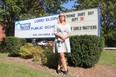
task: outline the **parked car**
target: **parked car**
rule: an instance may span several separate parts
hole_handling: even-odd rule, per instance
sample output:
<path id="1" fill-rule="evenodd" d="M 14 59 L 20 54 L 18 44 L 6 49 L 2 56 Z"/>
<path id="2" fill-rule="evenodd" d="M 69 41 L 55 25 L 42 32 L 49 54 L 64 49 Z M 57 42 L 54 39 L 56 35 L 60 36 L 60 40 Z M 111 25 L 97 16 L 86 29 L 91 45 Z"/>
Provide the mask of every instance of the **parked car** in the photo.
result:
<path id="1" fill-rule="evenodd" d="M 41 41 L 36 44 L 38 45 L 47 46 L 48 45 L 47 41 Z"/>

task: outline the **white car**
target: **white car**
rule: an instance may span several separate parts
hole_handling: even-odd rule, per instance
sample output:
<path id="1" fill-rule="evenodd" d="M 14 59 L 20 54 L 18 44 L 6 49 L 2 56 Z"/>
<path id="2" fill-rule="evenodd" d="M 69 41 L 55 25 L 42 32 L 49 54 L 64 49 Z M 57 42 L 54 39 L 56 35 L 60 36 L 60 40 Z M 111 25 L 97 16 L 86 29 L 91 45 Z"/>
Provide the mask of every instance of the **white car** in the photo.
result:
<path id="1" fill-rule="evenodd" d="M 37 43 L 37 45 L 41 45 L 46 46 L 48 43 L 44 41 L 41 41 Z"/>

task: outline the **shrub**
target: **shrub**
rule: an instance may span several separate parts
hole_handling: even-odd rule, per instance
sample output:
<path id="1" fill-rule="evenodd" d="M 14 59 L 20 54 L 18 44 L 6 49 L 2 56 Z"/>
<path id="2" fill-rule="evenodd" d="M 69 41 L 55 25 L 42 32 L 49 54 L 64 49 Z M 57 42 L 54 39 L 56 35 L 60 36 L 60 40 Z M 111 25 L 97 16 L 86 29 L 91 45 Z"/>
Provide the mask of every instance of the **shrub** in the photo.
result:
<path id="1" fill-rule="evenodd" d="M 6 41 L 6 46 L 8 52 L 9 50 L 10 55 L 9 53 L 9 56 L 20 56 L 19 51 L 21 46 L 23 46 L 25 44 L 26 40 L 24 39 L 11 36 L 7 37 L 5 41 Z"/>
<path id="2" fill-rule="evenodd" d="M 5 41 L 0 41 L 0 51 L 1 53 L 5 53 L 9 51 L 6 50 L 6 45 Z"/>
<path id="3" fill-rule="evenodd" d="M 70 38 L 71 42 L 71 52 L 72 50 L 71 54 L 68 54 L 67 56 L 68 60 L 68 64 L 76 66 L 85 67 L 83 68 L 88 68 L 94 66 L 98 61 L 100 57 L 101 53 L 103 50 L 103 42 L 102 38 L 99 37 L 94 35 L 83 35 L 79 36 L 73 36 Z"/>
<path id="4" fill-rule="evenodd" d="M 42 58 L 38 55 L 34 55 L 36 56 L 33 56 L 33 61 L 40 61 L 41 59 Z"/>
<path id="5" fill-rule="evenodd" d="M 107 47 L 116 47 L 116 38 L 114 39 L 110 37 L 109 37 L 105 39 L 105 43 Z"/>
<path id="6" fill-rule="evenodd" d="M 53 53 L 53 49 L 48 47 L 46 47 L 44 53 L 44 57 L 42 61 L 43 64 L 51 68 L 55 68 L 55 70 L 58 64 L 58 60 L 57 53 Z"/>
<path id="7" fill-rule="evenodd" d="M 41 56 L 43 52 L 43 51 L 42 47 L 38 46 L 35 46 L 31 43 L 26 43 L 25 45 L 20 47 L 20 53 L 22 58 L 30 58 L 37 59 L 38 58 L 38 60 L 40 56 L 41 58 Z M 33 56 L 34 56 L 34 57 L 33 58 Z M 38 56 L 39 57 L 37 57 L 37 56 Z"/>

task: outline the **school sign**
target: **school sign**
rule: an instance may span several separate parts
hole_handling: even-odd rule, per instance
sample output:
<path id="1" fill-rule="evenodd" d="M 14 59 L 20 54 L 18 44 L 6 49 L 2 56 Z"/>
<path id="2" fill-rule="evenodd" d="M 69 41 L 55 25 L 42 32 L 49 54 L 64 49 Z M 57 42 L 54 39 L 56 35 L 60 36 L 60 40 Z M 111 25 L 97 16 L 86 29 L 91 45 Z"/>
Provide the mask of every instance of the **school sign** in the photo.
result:
<path id="1" fill-rule="evenodd" d="M 15 24 L 15 37 L 24 38 L 52 38 L 56 37 L 54 35 L 54 30 L 56 23 L 57 25 L 58 19 L 58 15 L 51 15 L 53 16 L 48 16 L 42 17 L 31 19 L 20 21 L 16 21 Z M 77 11 L 65 13 L 65 14 L 67 18 L 67 22 L 70 23 L 72 32 L 72 35 L 86 35 L 84 34 L 91 35 L 95 35 L 100 36 L 100 11 L 99 7 L 97 8 L 96 8 L 84 10 Z"/>

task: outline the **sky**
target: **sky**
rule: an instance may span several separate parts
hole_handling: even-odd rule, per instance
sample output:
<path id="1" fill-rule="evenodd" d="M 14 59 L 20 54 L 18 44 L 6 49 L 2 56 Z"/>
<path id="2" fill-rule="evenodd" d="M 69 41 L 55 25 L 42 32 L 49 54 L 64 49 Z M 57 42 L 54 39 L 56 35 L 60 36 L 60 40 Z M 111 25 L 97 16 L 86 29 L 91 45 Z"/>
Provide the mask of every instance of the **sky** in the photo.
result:
<path id="1" fill-rule="evenodd" d="M 71 1 L 70 1 L 66 4 L 61 5 L 67 9 L 72 9 L 72 5 L 73 7 L 74 5 L 75 0 Z"/>

